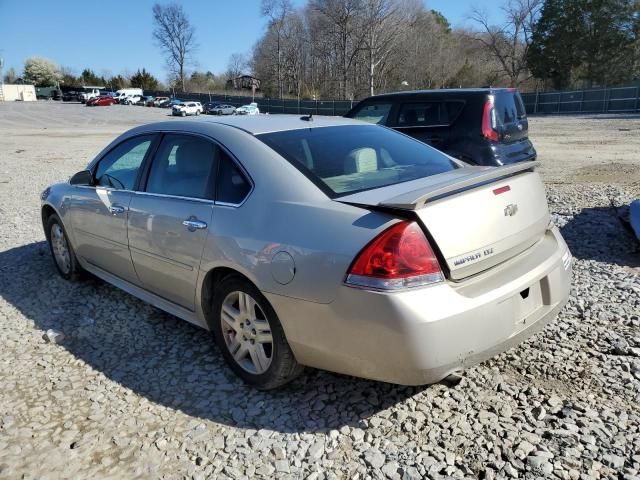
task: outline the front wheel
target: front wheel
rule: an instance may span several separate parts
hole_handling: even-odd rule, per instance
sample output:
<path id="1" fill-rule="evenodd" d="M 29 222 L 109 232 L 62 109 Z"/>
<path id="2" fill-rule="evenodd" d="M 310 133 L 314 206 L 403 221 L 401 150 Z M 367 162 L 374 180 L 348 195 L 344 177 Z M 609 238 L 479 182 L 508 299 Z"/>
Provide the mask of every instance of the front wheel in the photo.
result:
<path id="1" fill-rule="evenodd" d="M 82 271 L 82 269 L 79 264 L 72 246 L 69 241 L 62 223 L 58 215 L 52 214 L 49 218 L 47 224 L 47 238 L 57 271 L 64 279 L 74 281 L 79 279 Z"/>
<path id="2" fill-rule="evenodd" d="M 277 388 L 291 381 L 302 372 L 303 368 L 296 360 L 286 339 L 283 329 L 275 312 L 265 297 L 255 286 L 240 276 L 232 275 L 223 280 L 216 290 L 213 300 L 213 313 L 210 327 L 226 361 L 234 372 L 247 383 L 259 389 L 266 390 Z"/>

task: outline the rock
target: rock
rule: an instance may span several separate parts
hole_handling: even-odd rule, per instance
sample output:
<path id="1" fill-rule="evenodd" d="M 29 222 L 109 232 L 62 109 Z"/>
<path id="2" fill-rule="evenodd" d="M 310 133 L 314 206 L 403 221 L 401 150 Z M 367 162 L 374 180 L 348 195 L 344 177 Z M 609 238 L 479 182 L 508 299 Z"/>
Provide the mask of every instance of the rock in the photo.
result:
<path id="1" fill-rule="evenodd" d="M 307 453 L 309 457 L 315 460 L 316 460 L 320 459 L 323 455 L 325 450 L 324 446 L 325 445 L 320 442 L 315 442 L 309 449 Z"/>
<path id="2" fill-rule="evenodd" d="M 365 463 L 371 467 L 375 469 L 380 469 L 384 465 L 386 456 L 379 451 L 371 449 L 365 452 L 364 457 Z"/>
<path id="3" fill-rule="evenodd" d="M 382 473 L 384 473 L 387 477 L 392 478 L 399 477 L 398 473 L 399 467 L 398 463 L 394 461 L 387 463 L 382 467 Z"/>
<path id="4" fill-rule="evenodd" d="M 65 335 L 62 333 L 52 329 L 48 329 L 43 335 L 43 339 L 48 343 L 52 343 L 59 344 L 63 343 L 65 339 Z"/>

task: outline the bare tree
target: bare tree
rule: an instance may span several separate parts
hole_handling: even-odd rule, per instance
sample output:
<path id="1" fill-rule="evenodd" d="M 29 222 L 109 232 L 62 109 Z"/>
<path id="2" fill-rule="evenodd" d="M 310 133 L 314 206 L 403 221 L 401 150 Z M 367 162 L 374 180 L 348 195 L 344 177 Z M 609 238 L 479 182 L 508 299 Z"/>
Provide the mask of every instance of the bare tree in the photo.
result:
<path id="1" fill-rule="evenodd" d="M 348 81 L 349 73 L 362 44 L 364 33 L 359 27 L 358 20 L 361 16 L 362 4 L 362 0 L 311 0 L 310 4 L 313 9 L 320 13 L 327 19 L 328 27 L 328 33 L 335 38 L 340 58 L 341 81 L 340 88 L 341 99 L 348 99 Z"/>
<path id="2" fill-rule="evenodd" d="M 539 16 L 543 2 L 543 0 L 509 0 L 502 8 L 506 21 L 501 25 L 491 25 L 486 12 L 475 8 L 470 19 L 480 26 L 481 30 L 474 38 L 485 48 L 488 54 L 499 62 L 502 73 L 508 77 L 511 86 L 518 86 L 522 80 L 522 75 L 527 72 L 527 54 L 535 24 Z"/>
<path id="3" fill-rule="evenodd" d="M 282 39 L 282 31 L 284 27 L 284 22 L 286 18 L 291 12 L 293 8 L 291 4 L 290 0 L 262 0 L 261 9 L 262 15 L 269 18 L 269 28 L 275 33 L 276 41 L 276 53 L 277 59 L 276 63 L 278 90 L 279 97 L 282 98 L 283 94 L 282 69 L 282 49 L 281 45 Z"/>
<path id="4" fill-rule="evenodd" d="M 364 6 L 365 16 L 363 25 L 365 33 L 363 43 L 363 48 L 367 51 L 368 61 L 369 85 L 369 94 L 374 95 L 376 69 L 383 66 L 394 49 L 398 42 L 400 30 L 402 24 L 399 12 L 399 3 L 395 0 L 364 0 Z"/>
<path id="5" fill-rule="evenodd" d="M 152 11 L 155 25 L 153 33 L 153 38 L 164 53 L 169 70 L 178 81 L 184 92 L 186 81 L 186 68 L 192 60 L 192 56 L 197 47 L 195 39 L 195 30 L 182 7 L 174 3 L 166 5 L 154 4 Z"/>
<path id="6" fill-rule="evenodd" d="M 243 74 L 244 71 L 247 66 L 247 60 L 244 54 L 238 53 L 233 53 L 229 58 L 227 66 L 227 73 L 226 71 L 227 80 L 236 78 Z"/>

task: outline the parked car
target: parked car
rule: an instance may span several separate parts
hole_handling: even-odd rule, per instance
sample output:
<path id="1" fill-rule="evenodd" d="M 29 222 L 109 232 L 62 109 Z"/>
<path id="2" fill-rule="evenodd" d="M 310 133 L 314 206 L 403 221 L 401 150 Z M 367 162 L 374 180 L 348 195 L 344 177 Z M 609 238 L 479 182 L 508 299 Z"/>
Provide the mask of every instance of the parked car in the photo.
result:
<path id="1" fill-rule="evenodd" d="M 517 90 L 500 88 L 477 88 L 473 89 L 451 89 L 402 92 L 373 96 L 361 101 L 347 113 L 347 117 L 384 125 L 395 129 L 433 146 L 450 155 L 471 164 L 496 166 L 510 164 L 515 162 L 536 160 L 537 153 L 528 137 L 528 122 L 523 102 Z"/>
<path id="2" fill-rule="evenodd" d="M 101 95 L 100 91 L 104 89 L 104 87 L 96 86 L 84 86 L 78 96 L 81 103 L 85 103 L 89 100 L 93 98 L 99 97 Z"/>
<path id="3" fill-rule="evenodd" d="M 303 365 L 392 383 L 419 384 L 434 382 L 518 344 L 556 317 L 570 293 L 571 255 L 558 229 L 550 221 L 544 186 L 533 161 L 498 167 L 469 166 L 423 143 L 384 127 L 343 118 L 280 115 L 205 121 L 165 122 L 136 127 L 115 139 L 89 165 L 66 182 L 50 186 L 42 192 L 42 222 L 57 271 L 67 280 L 79 279 L 83 269 L 172 314 L 212 331 L 226 361 L 244 381 L 261 389 L 276 388 L 300 374 Z"/>
<path id="4" fill-rule="evenodd" d="M 74 91 L 68 91 L 63 93 L 63 100 L 64 102 L 75 101 L 79 101 L 78 98 L 78 92 Z"/>
<path id="5" fill-rule="evenodd" d="M 125 98 L 133 96 L 142 96 L 144 91 L 140 88 L 126 88 L 124 89 L 120 89 L 115 92 L 118 103 L 124 104 Z"/>
<path id="6" fill-rule="evenodd" d="M 162 103 L 169 100 L 169 98 L 167 97 L 162 96 L 160 97 L 155 97 L 153 104 L 154 106 L 159 107 L 161 103 Z"/>
<path id="7" fill-rule="evenodd" d="M 86 106 L 110 106 L 116 103 L 115 99 L 112 96 L 106 95 L 98 97 L 96 97 L 91 99 L 86 102 Z"/>
<path id="8" fill-rule="evenodd" d="M 260 113 L 259 109 L 257 106 L 257 102 L 256 104 L 255 102 L 248 105 L 244 105 L 242 106 L 237 108 L 234 113 L 237 115 L 256 115 Z"/>
<path id="9" fill-rule="evenodd" d="M 223 104 L 216 107 L 211 110 L 211 114 L 218 115 L 231 115 L 235 113 L 236 109 L 233 105 Z"/>
<path id="10" fill-rule="evenodd" d="M 149 106 L 149 107 L 153 105 L 154 97 L 152 96 L 143 96 L 145 97 L 140 97 L 140 98 L 136 103 L 136 105 L 141 106 Z"/>
<path id="11" fill-rule="evenodd" d="M 124 97 L 124 99 L 120 101 L 121 104 L 128 105 L 134 105 L 143 98 L 142 96 L 138 95 L 131 95 Z"/>
<path id="12" fill-rule="evenodd" d="M 204 109 L 203 113 L 209 114 L 213 114 L 213 110 L 220 106 L 220 102 L 208 102 L 203 105 L 203 109 Z"/>
<path id="13" fill-rule="evenodd" d="M 172 115 L 176 116 L 199 115 L 203 112 L 203 108 L 200 102 L 194 102 L 189 102 L 174 104 L 172 108 Z"/>
<path id="14" fill-rule="evenodd" d="M 183 103 L 183 101 L 182 100 L 173 98 L 162 102 L 159 105 L 160 108 L 171 108 L 175 105 L 178 105 Z"/>

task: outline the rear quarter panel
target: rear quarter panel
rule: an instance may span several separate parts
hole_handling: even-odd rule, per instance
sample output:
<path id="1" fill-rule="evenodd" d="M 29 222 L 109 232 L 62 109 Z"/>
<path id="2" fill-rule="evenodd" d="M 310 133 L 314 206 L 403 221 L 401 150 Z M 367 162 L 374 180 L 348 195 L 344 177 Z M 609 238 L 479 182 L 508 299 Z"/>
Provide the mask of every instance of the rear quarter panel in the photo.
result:
<path id="1" fill-rule="evenodd" d="M 201 265 L 203 273 L 220 266 L 236 269 L 248 277 L 263 291 L 320 303 L 329 303 L 334 299 L 350 264 L 359 251 L 378 233 L 396 221 L 393 217 L 332 201 L 298 170 L 256 138 L 238 130 L 228 128 L 215 137 L 236 155 L 251 177 L 255 188 L 241 207 L 215 206 L 212 224 Z M 290 254 L 295 264 L 295 274 L 292 281 L 284 285 L 274 280 L 272 259 L 279 251 Z"/>

